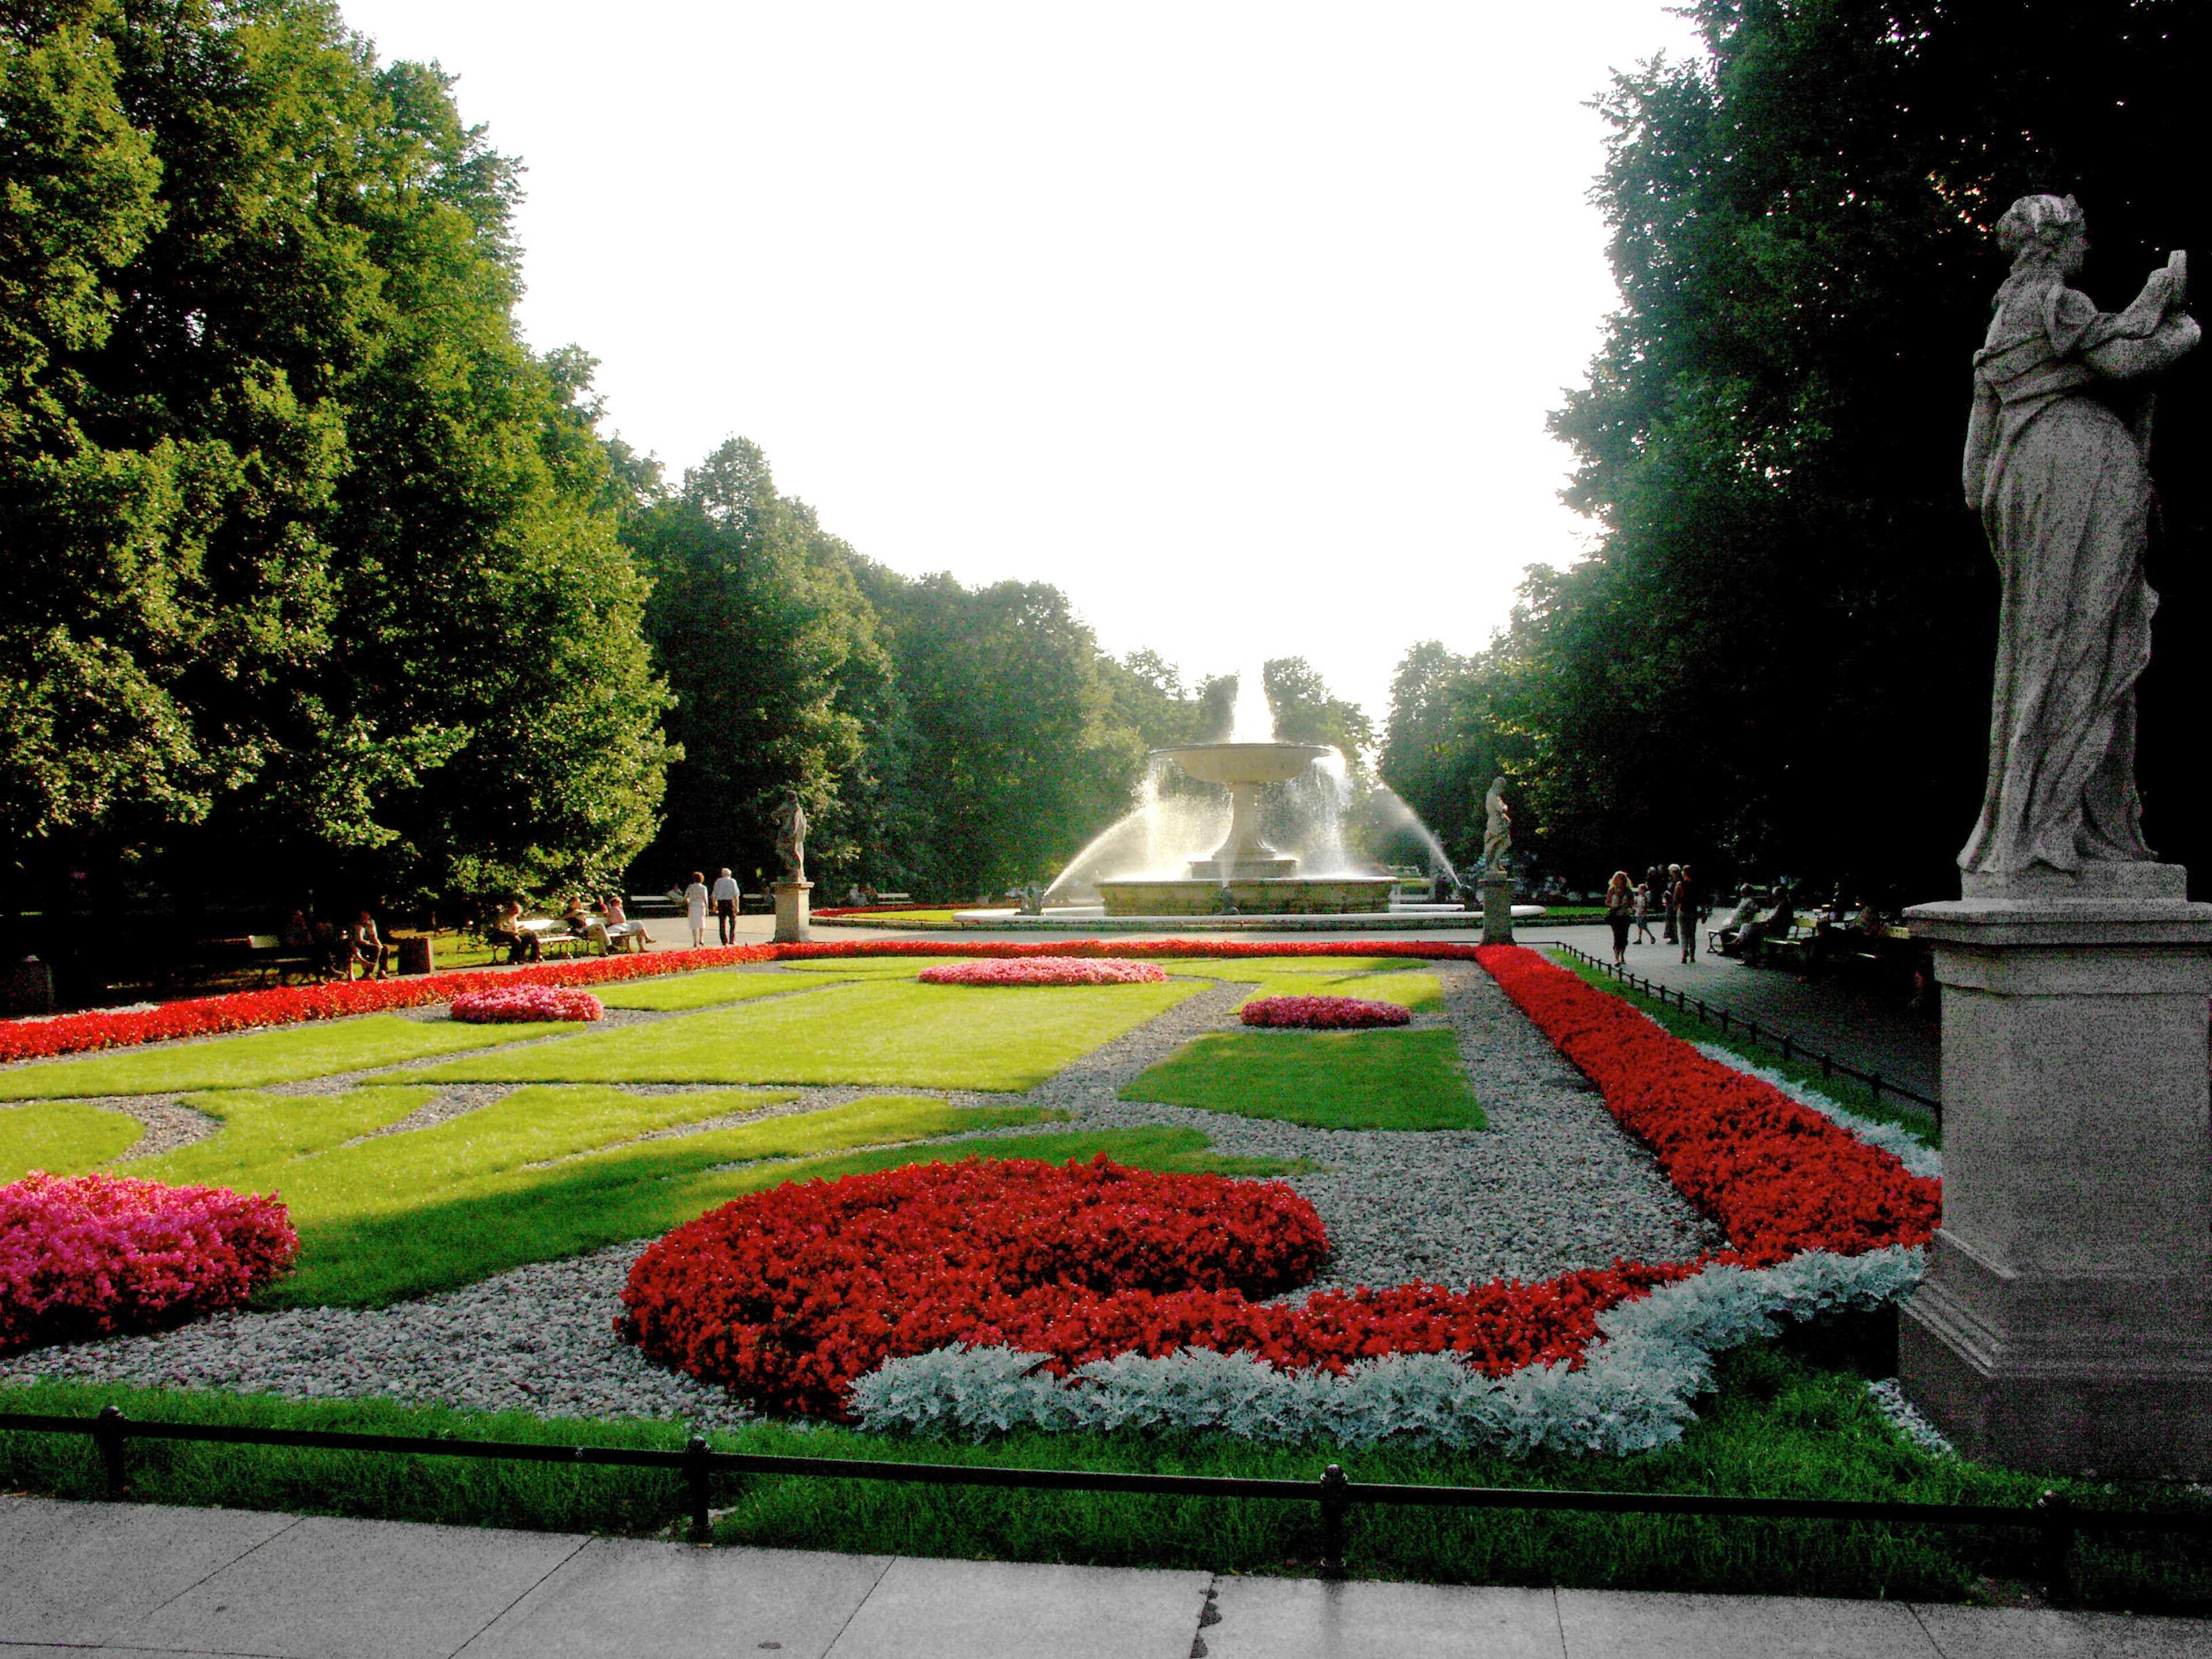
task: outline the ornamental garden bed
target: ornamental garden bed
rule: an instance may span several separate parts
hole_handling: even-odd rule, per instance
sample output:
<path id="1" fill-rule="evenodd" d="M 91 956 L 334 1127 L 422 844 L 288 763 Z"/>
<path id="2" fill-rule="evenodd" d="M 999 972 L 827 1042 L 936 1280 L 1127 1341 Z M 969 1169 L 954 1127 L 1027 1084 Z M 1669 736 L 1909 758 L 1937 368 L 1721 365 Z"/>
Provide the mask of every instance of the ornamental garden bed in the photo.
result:
<path id="1" fill-rule="evenodd" d="M 1266 1178 L 1283 1167 L 1224 1159 L 1195 1130 L 1084 1128 L 1015 1095 L 1215 981 L 1256 997 L 1321 994 L 1436 1006 L 1432 962 L 1467 958 L 1465 946 L 1264 948 L 1230 941 L 1139 946 L 708 951 L 584 963 L 452 980 L 589 985 L 605 1003 L 663 1017 L 629 1030 L 473 1026 L 390 1004 L 286 1013 L 293 1025 L 0 1070 L 15 1106 L 0 1109 L 0 1180 L 11 1157 L 99 1163 L 127 1154 L 141 1127 L 114 1100 L 167 1093 L 222 1126 L 209 1137 L 125 1167 L 173 1182 L 282 1192 L 301 1238 L 297 1269 L 258 1295 L 255 1306 L 380 1308 L 604 1245 L 665 1234 L 747 1194 L 790 1194 L 807 1180 L 911 1174 L 970 1156 Z M 1407 1376 L 1300 1421 L 1235 1375 L 1145 1373 L 1167 1358 L 1059 1356 L 1065 1370 L 1120 1366 L 1104 1388 L 989 1369 L 1004 1344 L 960 1376 L 892 1374 L 867 1407 L 888 1431 L 748 1428 L 722 1444 L 836 1455 L 1310 1474 L 1324 1451 L 1368 1479 L 1988 1498 L 2010 1480 L 1929 1460 L 1890 1432 L 1846 1364 L 1793 1348 L 1774 1300 L 1866 1299 L 1873 1279 L 1776 1284 L 1809 1237 L 1838 1261 L 1876 1259 L 1929 1217 L 1927 1194 L 1907 1182 L 1872 1206 L 1820 1200 L 1818 1181 L 1775 1179 L 1774 1139 L 1820 1147 L 1828 1175 L 1848 1184 L 1864 1166 L 1771 1099 L 1711 1076 L 1692 1077 L 1693 1124 L 1636 1085 L 1649 1071 L 1634 1031 L 1509 963 L 1498 978 L 1613 1093 L 1703 1205 L 1726 1215 L 1746 1264 L 1717 1263 L 1698 1296 L 1587 1307 L 1586 1330 L 1693 1375 L 1646 1417 L 1681 1433 L 1679 1444 L 1601 1460 L 1527 1430 L 1461 1448 L 1402 1431 L 1439 1399 Z M 1607 1583 L 1961 1594 L 2020 1552 L 1793 1527 L 1755 1532 L 1589 1518 L 1455 1519 L 1356 1517 L 1353 1552 L 1389 1573 Z M 761 1480 L 726 1497 L 726 1540 L 1272 1568 L 1315 1553 L 1303 1517 L 1092 1498 L 884 1492 Z M 215 1492 L 199 1451 L 181 1449 L 138 1493 L 152 1500 L 350 1504 L 354 1511 L 635 1529 L 658 1525 L 674 1499 L 562 1473 L 515 1511 L 512 1487 L 444 1468 L 394 1480 L 227 1452 L 222 1468 L 262 1484 Z M 379 1405 L 316 1406 L 53 1381 L 21 1387 L 24 1405 L 128 1397 L 134 1413 L 240 1412 L 275 1420 L 468 1424 L 469 1431 L 595 1437 L 662 1430 L 544 1425 Z M 1309 1043 L 1352 1050 L 1307 1067 L 1371 1077 L 1378 1043 L 1416 1057 L 1373 1109 L 1427 1100 L 1456 1128 L 1479 1110 L 1453 1066 L 1449 1031 L 1222 1032 L 1283 1056 Z M 929 962 L 1049 955 L 1161 961 L 1165 985 L 926 987 L 915 976 Z M 1180 1068 L 1194 1086 L 1212 1079 L 1229 1115 L 1291 1091 L 1222 1063 Z M 60 1450 L 0 1442 L 9 1480 L 58 1491 L 77 1478 Z M 2136 1606 L 2194 1592 L 2140 1556 L 2121 1574 Z M 1013 1384 L 1054 1427 L 975 1432 Z M 202 1035 L 276 1018 L 261 1007 L 205 1011 Z M 505 1092 L 442 1121 L 440 1103 L 483 1081 Z M 78 1030 L 72 1051 L 125 1042 L 129 1022 Z M 998 1089 L 1002 1102 L 970 1106 L 912 1091 Z M 802 1091 L 830 1083 L 874 1092 L 817 1106 Z M 1600 1322 L 1638 1305 L 1665 1314 L 1640 1329 Z M 1561 1359 L 1560 1386 L 1602 1368 Z M 1158 1409 L 1177 1395 L 1204 1398 L 1200 1413 Z M 1287 1428 L 1287 1443 L 1250 1431 L 1260 1418 Z M 395 1065 L 351 1087 L 320 1080 Z M 1744 1155 L 1717 1160 L 1715 1139 L 1733 1138 Z"/>

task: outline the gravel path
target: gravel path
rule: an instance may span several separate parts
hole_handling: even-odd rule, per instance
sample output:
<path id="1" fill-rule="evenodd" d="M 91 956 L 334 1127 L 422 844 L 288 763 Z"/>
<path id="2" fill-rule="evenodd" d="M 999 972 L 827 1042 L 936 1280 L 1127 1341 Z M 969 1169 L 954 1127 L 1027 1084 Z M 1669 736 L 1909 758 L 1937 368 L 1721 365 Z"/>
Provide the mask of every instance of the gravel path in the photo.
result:
<path id="1" fill-rule="evenodd" d="M 1206 1031 L 1236 1028 L 1233 1009 L 1249 987 L 1210 984 L 1167 1012 L 1078 1060 L 1023 1098 L 1068 1112 L 1074 1121 L 1036 1126 L 1036 1133 L 1158 1125 L 1198 1128 L 1223 1155 L 1307 1160 L 1322 1169 L 1289 1180 L 1320 1212 L 1336 1251 L 1314 1286 L 1387 1285 L 1418 1279 L 1462 1286 L 1501 1275 L 1532 1279 L 1624 1258 L 1675 1261 L 1725 1242 L 1669 1185 L 1649 1154 L 1621 1133 L 1595 1092 L 1474 963 L 1435 963 L 1445 992 L 1443 1011 L 1415 1016 L 1415 1026 L 1451 1029 L 1491 1127 L 1485 1131 L 1416 1133 L 1328 1130 L 1115 1098 L 1128 1081 Z M 611 1334 L 619 1289 L 642 1243 L 508 1272 L 464 1290 L 378 1310 L 317 1310 L 221 1316 L 171 1333 L 33 1351 L 0 1363 L 0 1379 L 52 1376 L 271 1392 L 309 1399 L 370 1395 L 558 1416 L 672 1418 L 719 1426 L 748 1416 L 720 1391 L 650 1367 Z M 796 1099 L 715 1119 L 710 1127 L 757 1115 L 811 1109 L 887 1090 L 804 1089 Z M 446 1089 L 409 1123 L 440 1121 L 503 1096 L 495 1085 Z M 1006 1095 L 954 1094 L 956 1102 L 1006 1104 Z M 380 1080 L 404 1081 L 405 1067 L 374 1073 Z"/>

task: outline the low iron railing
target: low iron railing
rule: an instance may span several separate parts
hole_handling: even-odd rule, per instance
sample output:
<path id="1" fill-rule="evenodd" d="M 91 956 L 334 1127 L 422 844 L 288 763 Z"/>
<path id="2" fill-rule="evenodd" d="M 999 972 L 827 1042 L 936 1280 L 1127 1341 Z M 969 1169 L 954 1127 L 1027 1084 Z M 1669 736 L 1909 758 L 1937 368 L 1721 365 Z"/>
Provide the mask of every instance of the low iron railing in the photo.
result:
<path id="1" fill-rule="evenodd" d="M 1740 1028 L 1754 1045 L 1764 1042 L 1778 1048 L 1784 1060 L 1800 1059 L 1820 1065 L 1824 1077 L 1840 1075 L 1865 1084 L 1877 1103 L 1886 1092 L 1923 1109 L 1940 1128 L 1942 1114 L 1942 1103 L 1872 1073 L 1858 1069 L 1788 1033 L 1761 1026 L 1757 1020 L 1709 1006 L 1706 1002 L 1629 971 L 1571 945 L 1547 940 L 1543 948 L 1563 952 L 1665 1004 L 1671 1002 L 1679 1010 L 1732 1035 Z"/>
<path id="2" fill-rule="evenodd" d="M 1319 1504 L 1324 1576 L 1343 1576 L 1346 1516 L 1355 1504 L 1392 1504 L 1442 1508 L 1661 1515 L 2030 1529 L 2039 1534 L 2042 1579 L 2052 1601 L 2069 1600 L 2070 1559 L 2078 1534 L 2124 1533 L 2212 1536 L 2212 1514 L 2087 1510 L 2048 1490 L 2033 1504 L 2016 1506 L 1433 1486 L 1352 1481 L 1332 1462 L 1315 1481 L 910 1463 L 720 1452 L 696 1436 L 682 1451 L 547 1444 L 137 1420 L 109 1405 L 90 1418 L 0 1412 L 0 1430 L 86 1436 L 95 1441 L 104 1462 L 108 1498 L 121 1501 L 128 1492 L 127 1445 L 134 1438 L 669 1470 L 685 1480 L 690 1539 L 702 1543 L 710 1539 L 709 1488 L 714 1475 L 775 1475 L 1024 1489 L 1119 1492 L 1146 1496 L 1310 1502 Z"/>

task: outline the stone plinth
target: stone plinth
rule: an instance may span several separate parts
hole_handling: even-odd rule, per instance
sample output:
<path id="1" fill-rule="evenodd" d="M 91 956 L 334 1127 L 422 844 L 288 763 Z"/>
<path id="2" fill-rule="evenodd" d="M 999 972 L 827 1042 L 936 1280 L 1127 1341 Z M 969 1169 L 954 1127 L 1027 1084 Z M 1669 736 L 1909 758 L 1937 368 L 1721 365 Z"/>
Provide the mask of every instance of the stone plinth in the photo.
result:
<path id="1" fill-rule="evenodd" d="M 2212 905 L 2188 903 L 2181 868 L 2146 864 L 2094 867 L 2087 877 L 1969 878 L 1964 899 L 1909 910 L 1912 932 L 1932 943 L 1942 997 L 1945 1194 L 1931 1273 L 1901 1319 L 1899 1373 L 1906 1393 L 1970 1457 L 2033 1470 L 2136 1476 L 2212 1474 L 2212 1121 L 2208 1121 L 2207 1009 L 2212 989 Z"/>
<path id="2" fill-rule="evenodd" d="M 1483 917 L 1482 940 L 1483 945 L 1511 945 L 1514 941 L 1511 911 L 1516 886 L 1510 872 L 1484 872 L 1479 884 Z"/>
<path id="3" fill-rule="evenodd" d="M 807 943 L 810 938 L 810 894 L 812 883 L 805 881 L 778 881 L 772 883 L 775 921 L 772 943 Z"/>

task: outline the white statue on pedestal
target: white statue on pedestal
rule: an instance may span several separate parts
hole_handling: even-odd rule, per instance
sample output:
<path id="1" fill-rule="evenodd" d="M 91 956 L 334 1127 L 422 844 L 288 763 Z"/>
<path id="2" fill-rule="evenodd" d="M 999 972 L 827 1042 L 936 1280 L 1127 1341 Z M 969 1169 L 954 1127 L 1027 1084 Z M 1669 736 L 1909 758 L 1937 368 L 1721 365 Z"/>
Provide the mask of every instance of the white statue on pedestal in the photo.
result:
<path id="1" fill-rule="evenodd" d="M 2155 597 L 2142 574 L 2152 494 L 2148 463 L 2149 399 L 2136 396 L 2132 422 L 2113 405 L 2197 344 L 2199 327 L 2185 312 L 2185 267 L 2177 253 L 2124 313 L 2103 313 L 2069 284 L 2088 250 L 2084 216 L 2074 198 L 2033 195 L 2014 203 L 1998 224 L 2000 245 L 2015 258 L 1974 368 L 1975 395 L 1963 466 L 1966 501 L 1981 514 L 2003 584 L 1984 805 L 1958 863 L 1967 873 L 2011 876 L 2039 865 L 2072 873 L 2086 864 L 2148 862 L 2135 784 L 2136 682 L 2148 661 Z"/>

